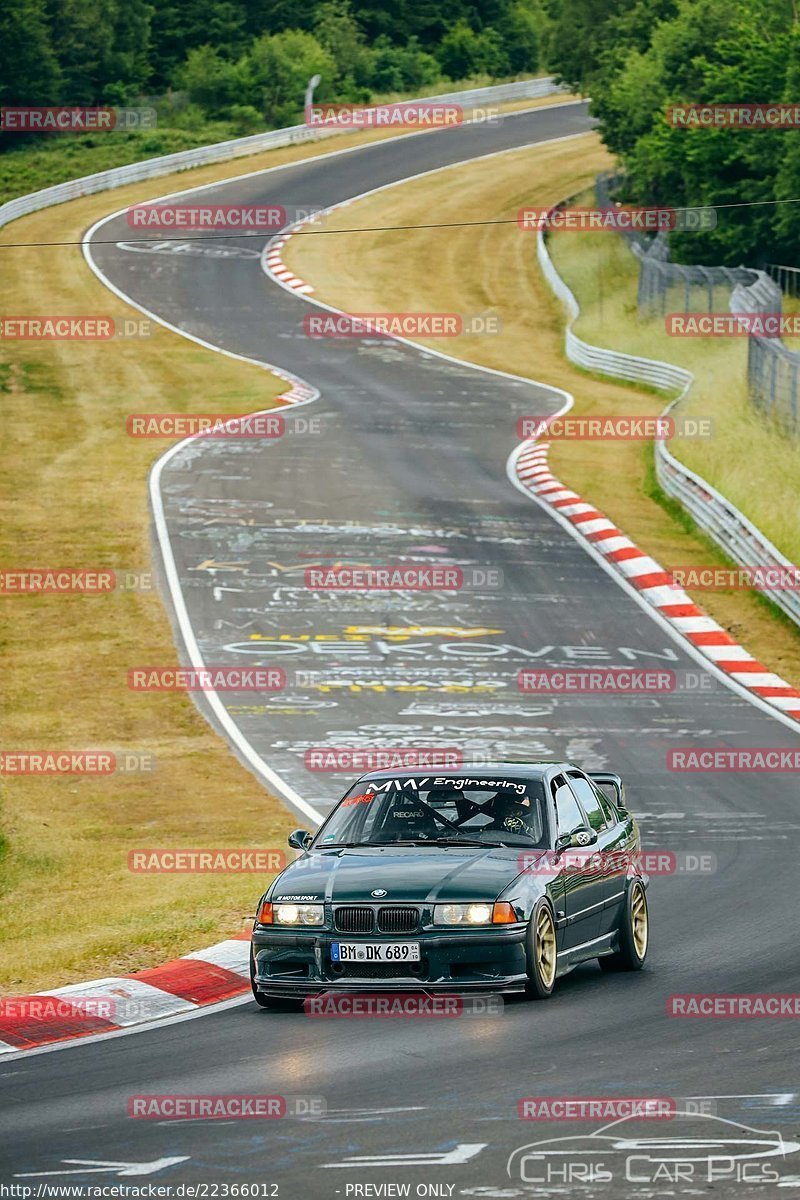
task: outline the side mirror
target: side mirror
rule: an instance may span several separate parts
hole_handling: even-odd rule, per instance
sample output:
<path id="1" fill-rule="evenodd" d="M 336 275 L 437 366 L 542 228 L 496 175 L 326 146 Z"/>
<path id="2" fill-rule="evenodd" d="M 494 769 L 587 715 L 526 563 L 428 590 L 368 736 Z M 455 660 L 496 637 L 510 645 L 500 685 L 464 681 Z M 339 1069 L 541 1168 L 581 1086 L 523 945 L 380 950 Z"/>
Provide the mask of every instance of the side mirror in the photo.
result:
<path id="1" fill-rule="evenodd" d="M 313 836 L 310 832 L 302 829 L 298 829 L 289 834 L 288 840 L 288 845 L 292 848 L 300 850 L 305 850 Z"/>
<path id="2" fill-rule="evenodd" d="M 563 834 L 558 837 L 556 841 L 556 848 L 557 852 L 562 852 L 568 849 L 579 848 L 585 848 L 598 842 L 597 832 L 587 826 L 582 826 L 568 834 Z"/>

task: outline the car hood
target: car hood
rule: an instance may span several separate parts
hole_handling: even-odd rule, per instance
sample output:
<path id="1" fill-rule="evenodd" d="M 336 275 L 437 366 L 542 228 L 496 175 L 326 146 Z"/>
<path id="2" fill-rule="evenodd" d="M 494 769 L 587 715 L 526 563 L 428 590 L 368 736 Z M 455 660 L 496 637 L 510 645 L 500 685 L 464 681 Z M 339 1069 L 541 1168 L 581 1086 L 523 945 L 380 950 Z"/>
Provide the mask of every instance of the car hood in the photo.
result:
<path id="1" fill-rule="evenodd" d="M 461 902 L 496 899 L 521 872 L 521 855 L 524 850 L 527 866 L 533 853 L 545 854 L 520 848 L 469 848 L 397 847 L 385 846 L 313 852 L 294 861 L 274 882 L 268 898 L 275 900 L 286 898 L 344 903 L 361 902 Z M 371 893 L 382 888 L 387 894 L 377 898 Z"/>

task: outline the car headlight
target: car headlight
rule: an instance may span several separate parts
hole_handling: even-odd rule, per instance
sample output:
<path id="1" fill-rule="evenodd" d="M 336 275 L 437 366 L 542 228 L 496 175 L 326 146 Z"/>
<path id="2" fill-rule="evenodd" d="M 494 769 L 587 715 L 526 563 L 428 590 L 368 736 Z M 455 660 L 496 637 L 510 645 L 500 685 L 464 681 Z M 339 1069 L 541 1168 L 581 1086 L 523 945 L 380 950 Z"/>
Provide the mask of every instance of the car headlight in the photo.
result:
<path id="1" fill-rule="evenodd" d="M 274 906 L 275 923 L 285 925 L 322 925 L 324 918 L 324 906 L 320 904 L 305 904 L 281 903 Z"/>
<path id="2" fill-rule="evenodd" d="M 438 904 L 434 906 L 434 924 L 441 925 L 480 925 L 491 924 L 493 920 L 493 905 L 489 903 L 473 903 L 469 904 Z"/>
<path id="3" fill-rule="evenodd" d="M 321 926 L 324 922 L 324 905 L 320 904 L 272 903 L 266 902 L 261 905 L 258 913 L 257 920 L 259 924 L 273 924 L 291 926 Z"/>

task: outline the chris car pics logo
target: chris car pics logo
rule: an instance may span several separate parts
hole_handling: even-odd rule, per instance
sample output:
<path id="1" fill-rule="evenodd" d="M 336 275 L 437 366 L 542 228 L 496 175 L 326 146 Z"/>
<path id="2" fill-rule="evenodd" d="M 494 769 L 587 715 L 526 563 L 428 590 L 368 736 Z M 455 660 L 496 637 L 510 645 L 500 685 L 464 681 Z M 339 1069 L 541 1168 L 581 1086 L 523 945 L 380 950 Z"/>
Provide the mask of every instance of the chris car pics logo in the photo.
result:
<path id="1" fill-rule="evenodd" d="M 568 1187 L 576 1185 L 608 1185 L 609 1196 L 621 1182 L 648 1187 L 707 1188 L 711 1185 L 759 1185 L 793 1179 L 800 1168 L 800 1142 L 785 1140 L 778 1131 L 756 1129 L 738 1122 L 700 1112 L 680 1111 L 673 1114 L 663 1135 L 636 1116 L 620 1118 L 587 1135 L 541 1139 L 515 1149 L 507 1160 L 507 1176 L 528 1185 Z"/>

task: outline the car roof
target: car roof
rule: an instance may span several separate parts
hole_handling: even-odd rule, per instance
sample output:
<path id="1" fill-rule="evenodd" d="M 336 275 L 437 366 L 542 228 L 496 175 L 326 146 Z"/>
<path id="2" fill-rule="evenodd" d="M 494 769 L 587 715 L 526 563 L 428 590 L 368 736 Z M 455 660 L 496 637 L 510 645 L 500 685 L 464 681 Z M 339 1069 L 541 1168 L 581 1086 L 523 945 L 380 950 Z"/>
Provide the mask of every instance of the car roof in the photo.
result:
<path id="1" fill-rule="evenodd" d="M 458 766 L 437 765 L 427 768 L 390 768 L 369 772 L 359 777 L 359 781 L 385 779 L 457 778 L 494 779 L 499 775 L 512 779 L 543 778 L 546 773 L 554 769 L 574 769 L 570 764 L 558 761 L 544 761 L 497 760 L 488 764 L 484 763 L 476 764 L 467 762 Z"/>

